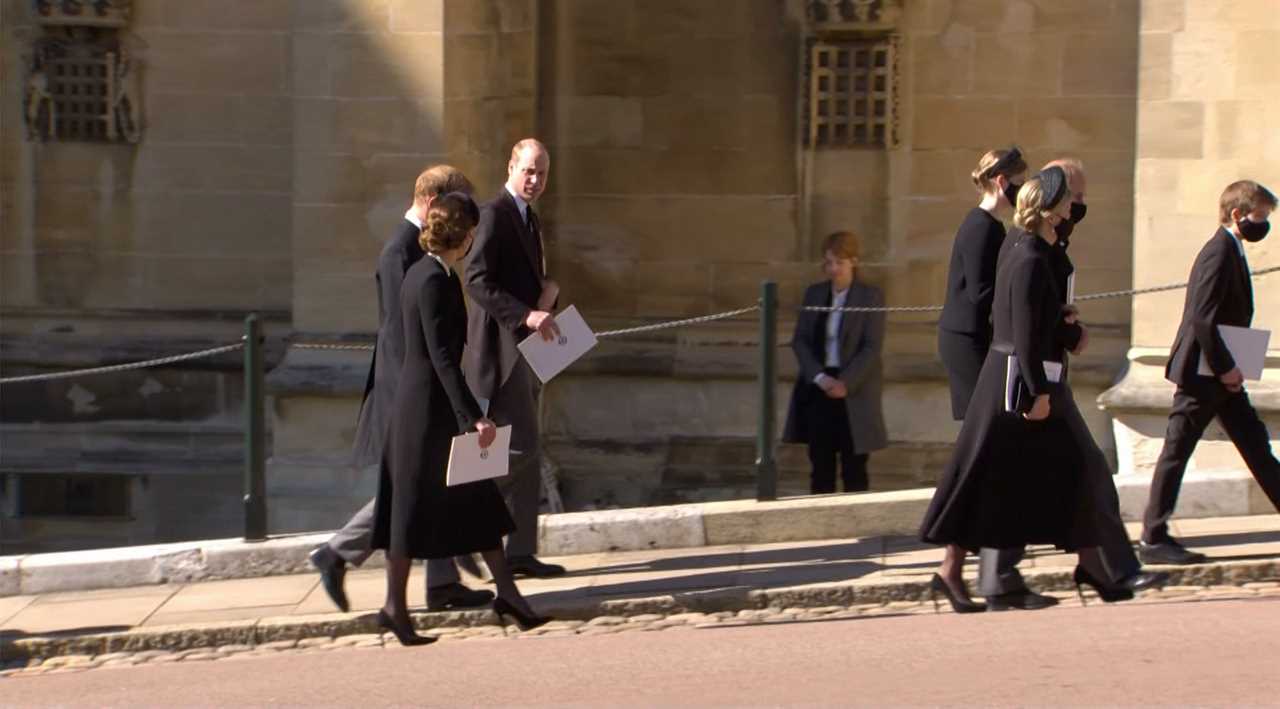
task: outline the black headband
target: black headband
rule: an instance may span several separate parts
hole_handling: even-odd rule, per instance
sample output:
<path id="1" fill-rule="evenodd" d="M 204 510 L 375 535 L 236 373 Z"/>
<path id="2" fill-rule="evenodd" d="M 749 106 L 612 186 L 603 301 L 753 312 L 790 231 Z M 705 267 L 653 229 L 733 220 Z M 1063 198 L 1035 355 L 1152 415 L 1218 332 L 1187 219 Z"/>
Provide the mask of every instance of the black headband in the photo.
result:
<path id="1" fill-rule="evenodd" d="M 983 172 L 982 178 L 988 179 L 997 174 L 1004 168 L 1020 160 L 1022 156 L 1019 147 L 1013 146 L 1006 154 L 998 159 L 993 165 Z"/>
<path id="2" fill-rule="evenodd" d="M 1051 210 L 1059 204 L 1067 192 L 1067 179 L 1065 171 L 1060 166 L 1052 166 L 1041 171 L 1037 176 L 1041 183 L 1042 199 L 1041 209 L 1046 211 Z"/>

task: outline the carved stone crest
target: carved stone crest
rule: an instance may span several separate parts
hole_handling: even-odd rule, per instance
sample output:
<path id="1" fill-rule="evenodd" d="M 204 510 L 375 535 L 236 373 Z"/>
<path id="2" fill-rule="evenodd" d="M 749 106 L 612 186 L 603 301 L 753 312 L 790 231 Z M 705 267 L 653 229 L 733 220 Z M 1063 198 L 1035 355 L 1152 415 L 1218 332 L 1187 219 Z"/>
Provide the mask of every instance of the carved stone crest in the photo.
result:
<path id="1" fill-rule="evenodd" d="M 135 143 L 141 138 L 141 113 L 137 52 L 119 38 L 117 29 L 127 22 L 132 6 L 131 0 L 32 0 L 30 8 L 37 24 L 43 26 L 40 36 L 29 43 L 23 99 L 23 117 L 29 139 L 43 141 L 102 141 Z"/>
<path id="2" fill-rule="evenodd" d="M 902 0 L 809 0 L 806 9 L 807 18 L 815 30 L 863 30 L 880 31 L 896 29 L 902 14 Z"/>

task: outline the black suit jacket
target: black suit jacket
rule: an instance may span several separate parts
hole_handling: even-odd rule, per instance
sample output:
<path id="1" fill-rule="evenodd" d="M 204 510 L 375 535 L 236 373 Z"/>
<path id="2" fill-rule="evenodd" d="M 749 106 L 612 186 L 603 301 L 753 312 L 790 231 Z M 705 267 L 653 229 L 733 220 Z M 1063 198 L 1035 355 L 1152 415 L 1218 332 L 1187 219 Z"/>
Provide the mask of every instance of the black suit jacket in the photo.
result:
<path id="1" fill-rule="evenodd" d="M 971 334 L 989 333 L 991 308 L 998 258 L 1002 245 L 1008 242 L 1003 224 L 986 210 L 975 207 L 967 214 L 954 239 L 949 267 L 944 305 L 939 321 L 939 328 L 953 332 Z"/>
<path id="2" fill-rule="evenodd" d="M 1250 326 L 1254 310 L 1252 286 L 1236 238 L 1224 228 L 1219 228 L 1200 251 L 1192 267 L 1185 299 L 1183 314 L 1166 369 L 1166 378 L 1180 385 L 1195 381 L 1202 351 L 1215 375 L 1225 374 L 1236 366 L 1217 329 L 1218 325 Z"/>
<path id="3" fill-rule="evenodd" d="M 530 332 L 523 322 L 535 307 L 542 291 L 544 277 L 542 245 L 521 218 L 519 209 L 513 197 L 504 187 L 496 197 L 482 206 L 474 243 L 466 266 L 465 277 L 466 292 L 475 305 L 468 313 L 468 346 L 465 370 L 468 384 L 476 396 L 492 401 L 499 387 L 507 380 L 520 357 L 517 345 Z"/>
<path id="4" fill-rule="evenodd" d="M 380 461 L 387 433 L 405 350 L 404 332 L 401 315 L 401 288 L 407 271 L 423 257 L 424 253 L 419 244 L 420 229 L 411 222 L 402 218 L 395 233 L 384 247 L 379 257 L 375 278 L 378 297 L 378 332 L 359 414 L 353 454 L 355 464 L 361 466 L 375 464 Z"/>

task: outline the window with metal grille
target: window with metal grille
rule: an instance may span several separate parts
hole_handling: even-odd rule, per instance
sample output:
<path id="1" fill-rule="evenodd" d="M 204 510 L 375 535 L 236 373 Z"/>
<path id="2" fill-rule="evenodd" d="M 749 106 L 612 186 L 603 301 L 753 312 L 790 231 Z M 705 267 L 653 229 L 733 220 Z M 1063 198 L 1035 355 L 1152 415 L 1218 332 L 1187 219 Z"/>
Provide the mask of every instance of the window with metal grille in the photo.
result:
<path id="1" fill-rule="evenodd" d="M 55 107 L 55 133 L 61 140 L 107 140 L 107 118 L 109 107 L 109 77 L 111 73 L 114 55 L 95 52 L 88 47 L 69 45 L 65 54 L 51 58 L 48 62 L 49 91 Z"/>
<path id="2" fill-rule="evenodd" d="M 894 43 L 890 37 L 873 39 L 858 39 L 841 41 L 811 40 L 806 65 L 808 100 L 805 115 L 806 143 L 811 147 L 888 147 L 896 142 L 894 108 Z"/>

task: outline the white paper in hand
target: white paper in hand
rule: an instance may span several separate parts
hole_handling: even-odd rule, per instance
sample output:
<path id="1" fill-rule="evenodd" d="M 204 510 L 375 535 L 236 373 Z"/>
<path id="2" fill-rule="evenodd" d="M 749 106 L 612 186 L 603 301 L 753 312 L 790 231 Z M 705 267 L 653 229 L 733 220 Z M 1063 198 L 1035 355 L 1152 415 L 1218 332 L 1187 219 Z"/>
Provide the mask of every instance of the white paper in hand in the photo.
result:
<path id="1" fill-rule="evenodd" d="M 479 432 L 473 432 L 453 437 L 447 471 L 447 486 L 454 486 L 475 481 L 506 476 L 509 471 L 509 451 L 511 436 L 511 425 L 497 428 L 495 441 L 487 448 L 482 449 L 479 444 Z"/>
<path id="2" fill-rule="evenodd" d="M 1261 379 L 1271 331 L 1219 324 L 1218 330 L 1244 379 L 1257 381 Z M 1198 373 L 1203 376 L 1215 376 L 1202 352 L 1199 360 Z"/>
<path id="3" fill-rule="evenodd" d="M 546 383 L 594 347 L 597 343 L 597 338 L 576 310 L 572 305 L 554 317 L 561 333 L 558 340 L 546 341 L 536 331 L 518 345 L 520 351 L 542 383 Z"/>

